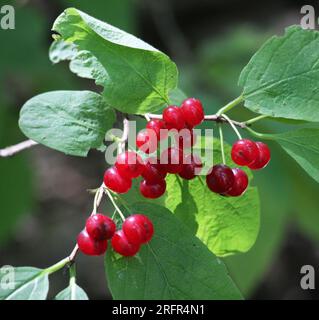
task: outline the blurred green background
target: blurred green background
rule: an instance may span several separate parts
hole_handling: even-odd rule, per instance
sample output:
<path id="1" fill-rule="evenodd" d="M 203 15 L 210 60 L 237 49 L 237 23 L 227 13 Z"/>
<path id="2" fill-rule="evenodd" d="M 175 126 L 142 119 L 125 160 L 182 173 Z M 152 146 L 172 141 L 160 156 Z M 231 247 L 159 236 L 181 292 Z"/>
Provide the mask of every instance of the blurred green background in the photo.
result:
<path id="1" fill-rule="evenodd" d="M 237 82 L 240 72 L 252 55 L 269 36 L 275 33 L 280 34 L 286 26 L 300 23 L 300 11 L 303 1 L 274 1 L 261 2 L 241 0 L 136 0 L 54 1 L 36 0 L 6 1 L 1 0 L 0 5 L 13 4 L 16 11 L 16 30 L 0 30 L 0 148 L 25 140 L 18 128 L 17 121 L 20 108 L 27 99 L 43 91 L 66 89 L 96 89 L 91 82 L 78 78 L 69 71 L 67 64 L 52 65 L 48 58 L 48 49 L 52 39 L 50 29 L 55 18 L 67 7 L 73 6 L 138 36 L 169 55 L 178 65 L 180 72 L 180 86 L 188 95 L 203 99 L 207 113 L 212 113 L 225 103 L 240 94 Z M 93 151 L 87 159 L 69 157 L 40 145 L 9 159 L 0 159 L 0 266 L 6 264 L 45 267 L 67 255 L 74 245 L 74 240 L 91 208 L 92 196 L 85 191 L 98 186 L 105 167 L 103 154 Z M 309 264 L 319 267 L 319 186 L 291 159 L 277 145 L 272 145 L 272 162 L 266 169 L 255 174 L 254 183 L 259 187 L 262 206 L 261 229 L 256 245 L 247 253 L 225 258 L 230 273 L 246 298 L 263 299 L 315 299 L 319 297 L 318 291 L 304 291 L 299 287 L 301 265 Z M 92 299 L 110 298 L 105 284 L 102 258 L 87 258 L 81 255 L 78 267 L 78 281 Z M 257 131 L 286 131 L 290 126 L 265 120 L 256 126 Z M 51 282 L 51 297 L 68 282 L 68 274 L 57 274 Z M 248 119 L 252 114 L 243 108 L 235 108 L 230 115 L 239 120 Z M 230 130 L 225 130 L 227 142 L 232 143 L 235 138 Z M 319 7 L 315 0 L 306 2 L 315 6 Z"/>

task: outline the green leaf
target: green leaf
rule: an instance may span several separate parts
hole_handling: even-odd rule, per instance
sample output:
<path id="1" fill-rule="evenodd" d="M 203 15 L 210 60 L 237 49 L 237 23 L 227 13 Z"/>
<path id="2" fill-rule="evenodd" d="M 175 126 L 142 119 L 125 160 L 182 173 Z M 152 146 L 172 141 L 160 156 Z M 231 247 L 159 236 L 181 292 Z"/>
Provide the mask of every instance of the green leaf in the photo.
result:
<path id="1" fill-rule="evenodd" d="M 118 255 L 111 250 L 107 251 L 105 268 L 110 289 L 114 299 L 148 299 L 153 300 L 176 299 L 180 300 L 205 299 L 241 299 L 241 295 L 228 275 L 224 264 L 209 251 L 200 240 L 193 236 L 185 226 L 166 208 L 146 203 L 134 204 L 134 212 L 145 213 L 153 221 L 155 233 L 150 243 L 143 246 L 135 257 L 127 258 Z"/>
<path id="2" fill-rule="evenodd" d="M 84 290 L 75 283 L 72 283 L 65 289 L 59 293 L 58 294 L 55 298 L 55 300 L 88 300 L 88 297 Z"/>
<path id="3" fill-rule="evenodd" d="M 177 86 L 177 69 L 175 64 L 164 54 L 137 38 L 104 22 L 98 20 L 74 8 L 70 8 L 63 12 L 54 23 L 53 30 L 60 33 L 63 41 L 75 44 L 80 55 L 84 53 L 89 56 L 88 60 L 91 60 L 86 66 L 86 73 L 96 80 L 96 84 L 104 86 L 104 95 L 108 104 L 123 112 L 137 114 L 141 114 L 157 110 L 162 106 L 169 103 L 169 92 Z M 81 66 L 73 67 L 78 72 L 83 66 L 82 60 L 86 60 L 81 57 L 76 60 Z M 66 56 L 62 50 L 61 56 L 58 60 Z M 92 62 L 92 55 L 97 59 Z M 55 51 L 55 55 L 59 56 L 59 52 Z"/>
<path id="4" fill-rule="evenodd" d="M 2 269 L 0 273 L 0 300 L 44 300 L 46 299 L 49 287 L 48 275 L 43 273 L 44 270 L 36 268 L 30 267 L 25 267 L 11 268 L 11 267 L 4 270 Z M 9 272 L 13 270 L 13 273 Z"/>
<path id="5" fill-rule="evenodd" d="M 188 181 L 182 180 L 172 175 L 167 178 L 167 194 L 166 205 L 171 211 L 175 213 L 180 220 L 186 224 L 193 233 L 202 240 L 215 255 L 219 256 L 223 256 L 235 253 L 248 251 L 255 242 L 259 230 L 260 208 L 259 197 L 257 188 L 250 185 L 248 189 L 244 195 L 240 197 L 225 197 L 214 193 L 209 190 L 206 185 L 204 176 Z M 213 147 L 214 163 L 221 163 L 221 152 L 219 140 L 213 139 L 211 146 Z M 232 161 L 230 157 L 230 147 L 227 143 L 225 146 L 226 162 L 230 165 Z M 248 174 L 251 183 L 253 177 L 250 170 L 245 170 Z"/>
<path id="6" fill-rule="evenodd" d="M 24 134 L 28 137 L 42 144 L 70 155 L 79 156 L 86 156 L 88 152 L 91 148 L 98 148 L 102 145 L 107 130 L 111 128 L 115 120 L 115 116 L 114 112 L 105 102 L 102 96 L 90 91 L 53 91 L 36 96 L 25 103 L 20 113 L 19 125 Z"/>
<path id="7" fill-rule="evenodd" d="M 301 167 L 314 179 L 319 182 L 319 128 L 302 128 L 295 130 L 280 134 L 268 135 L 267 136 L 275 140 L 279 143 L 282 148 L 293 158 L 294 158 Z"/>
<path id="8" fill-rule="evenodd" d="M 285 36 L 279 37 L 276 36 L 269 39 L 253 57 L 241 73 L 239 81 L 239 85 L 244 88 L 243 95 L 246 107 L 255 112 L 275 117 L 279 117 L 291 119 L 319 122 L 319 111 L 318 107 L 319 97 L 319 93 L 317 89 L 317 84 L 319 80 L 319 32 L 311 30 L 305 30 L 298 26 L 292 26 L 286 30 Z"/>

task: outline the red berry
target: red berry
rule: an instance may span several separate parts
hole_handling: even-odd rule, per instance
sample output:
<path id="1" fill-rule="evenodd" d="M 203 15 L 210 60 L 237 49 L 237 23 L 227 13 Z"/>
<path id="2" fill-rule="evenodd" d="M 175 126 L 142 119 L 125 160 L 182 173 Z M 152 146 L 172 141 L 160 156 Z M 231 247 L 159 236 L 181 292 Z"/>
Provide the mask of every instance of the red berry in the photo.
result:
<path id="1" fill-rule="evenodd" d="M 123 153 L 122 153 L 117 156 L 117 159 L 115 165 L 118 171 L 122 176 L 130 178 L 135 178 L 142 174 L 143 166 L 143 161 L 141 157 L 136 153 L 132 151 L 127 151 Z"/>
<path id="2" fill-rule="evenodd" d="M 165 122 L 166 126 L 169 130 L 172 129 L 180 130 L 184 128 L 185 128 L 185 123 L 182 112 L 180 108 L 176 106 L 169 106 L 163 110 L 163 119 Z"/>
<path id="3" fill-rule="evenodd" d="M 185 100 L 184 100 L 181 106 L 181 108 L 183 115 L 185 121 L 188 126 L 192 128 L 200 124 L 201 124 L 204 119 L 204 112 L 203 107 L 201 101 L 194 98 L 189 98 Z"/>
<path id="4" fill-rule="evenodd" d="M 160 167 L 159 160 L 156 158 L 152 157 L 145 160 L 142 173 L 143 178 L 149 182 L 153 183 L 164 179 L 166 177 L 166 173 L 162 171 Z"/>
<path id="5" fill-rule="evenodd" d="M 177 173 L 181 172 L 184 161 L 184 156 L 182 150 L 178 148 L 175 147 L 171 147 L 163 151 L 160 157 L 160 162 L 161 164 L 164 168 L 167 173 Z"/>
<path id="6" fill-rule="evenodd" d="M 145 153 L 149 154 L 155 152 L 157 148 L 157 142 L 158 144 L 156 133 L 152 130 L 150 130 L 146 129 L 139 132 L 136 139 L 136 144 L 139 149 Z"/>
<path id="7" fill-rule="evenodd" d="M 140 191 L 143 196 L 147 198 L 153 199 L 161 197 L 165 192 L 166 190 L 166 181 L 163 179 L 162 179 L 155 182 L 150 182 L 146 180 L 142 180 L 140 183 Z"/>
<path id="8" fill-rule="evenodd" d="M 107 248 L 107 240 L 95 240 L 89 236 L 89 235 L 86 230 L 84 230 L 78 235 L 77 239 L 77 243 L 79 248 L 84 254 L 92 256 L 96 256 L 104 254 Z"/>
<path id="9" fill-rule="evenodd" d="M 222 194 L 226 193 L 233 185 L 235 180 L 234 175 L 231 169 L 227 166 L 223 164 L 218 164 L 220 165 L 214 165 L 211 172 L 206 176 L 206 181 L 207 185 L 211 191 Z"/>
<path id="10" fill-rule="evenodd" d="M 258 156 L 258 149 L 254 141 L 252 141 L 248 139 L 241 139 L 236 142 L 233 146 L 231 152 L 231 156 L 233 160 L 237 165 L 246 166 L 250 165 L 251 163 L 255 161 Z"/>
<path id="11" fill-rule="evenodd" d="M 124 222 L 122 228 L 125 235 L 129 242 L 136 245 L 144 244 L 150 241 L 152 237 L 154 232 L 154 228 L 152 223 L 150 219 L 144 215 L 140 214 L 136 214 L 127 218 Z"/>
<path id="12" fill-rule="evenodd" d="M 90 237 L 95 240 L 104 240 L 112 238 L 113 235 L 116 230 L 116 226 L 113 220 L 110 218 L 104 215 L 100 214 L 94 214 L 87 219 L 86 224 L 86 230 Z"/>
<path id="13" fill-rule="evenodd" d="M 198 176 L 200 172 L 203 165 L 200 158 L 199 157 L 195 155 L 190 154 L 185 157 L 185 163 L 183 164 L 182 171 L 178 174 L 184 179 L 189 180 L 194 179 L 197 174 Z"/>
<path id="14" fill-rule="evenodd" d="M 121 175 L 116 167 L 112 167 L 107 170 L 106 171 L 104 175 L 104 185 L 113 191 L 119 193 L 126 193 L 130 189 L 132 185 L 132 181 L 131 178 L 124 177 Z"/>
<path id="15" fill-rule="evenodd" d="M 166 139 L 168 135 L 168 130 L 167 130 L 165 122 L 163 120 L 155 119 L 149 121 L 146 126 L 147 129 L 152 130 L 154 131 L 156 135 L 158 140 Z"/>
<path id="16" fill-rule="evenodd" d="M 233 186 L 227 192 L 225 195 L 231 196 L 235 196 L 234 197 L 242 195 L 246 190 L 248 186 L 248 177 L 246 173 L 242 169 L 238 168 L 233 168 L 232 171 L 234 175 L 235 180 Z"/>
<path id="17" fill-rule="evenodd" d="M 176 142 L 181 150 L 185 149 L 186 148 L 190 148 L 196 143 L 197 137 L 195 133 L 192 129 L 186 129 L 186 128 L 179 131 L 179 132 L 175 137 Z"/>
<path id="18" fill-rule="evenodd" d="M 265 144 L 261 142 L 257 142 L 255 143 L 258 149 L 258 155 L 254 162 L 249 165 L 248 167 L 253 170 L 256 170 L 264 168 L 269 162 L 271 157 L 271 153 L 269 147 Z"/>
<path id="19" fill-rule="evenodd" d="M 114 250 L 115 251 L 123 256 L 133 256 L 139 251 L 140 247 L 140 245 L 136 245 L 129 242 L 123 231 L 124 230 L 117 230 L 112 238 L 111 243 Z"/>

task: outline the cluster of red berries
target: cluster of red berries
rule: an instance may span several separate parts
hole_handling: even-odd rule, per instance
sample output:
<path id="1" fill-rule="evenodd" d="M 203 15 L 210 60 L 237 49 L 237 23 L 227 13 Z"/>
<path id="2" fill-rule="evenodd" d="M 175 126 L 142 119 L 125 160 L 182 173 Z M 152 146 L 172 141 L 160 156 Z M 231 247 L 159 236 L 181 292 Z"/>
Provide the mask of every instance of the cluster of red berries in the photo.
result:
<path id="1" fill-rule="evenodd" d="M 214 192 L 227 196 L 240 196 L 245 192 L 248 186 L 248 176 L 241 168 L 231 168 L 223 164 L 214 165 L 209 175 L 208 173 L 206 180 L 208 187 Z M 253 170 L 258 170 L 264 168 L 269 163 L 271 155 L 270 156 L 270 151 L 267 145 L 261 142 L 255 142 L 248 139 L 241 139 L 234 144 L 231 151 L 232 160 L 237 164 L 241 166 L 247 166 Z"/>
<path id="2" fill-rule="evenodd" d="M 94 256 L 102 255 L 106 252 L 108 244 L 108 240 L 111 239 L 111 244 L 115 252 L 119 253 L 123 256 L 134 256 L 139 250 L 141 245 L 150 241 L 153 235 L 154 231 L 153 225 L 149 218 L 141 214 L 135 214 L 130 216 L 123 222 L 122 229 L 116 231 L 116 225 L 112 219 L 102 214 L 94 214 L 88 218 L 84 230 L 78 235 L 77 242 L 79 248 L 84 254 Z"/>
<path id="3" fill-rule="evenodd" d="M 195 178 L 195 171 L 199 172 L 202 167 L 202 162 L 196 155 L 190 154 L 186 154 L 184 148 L 191 148 L 195 142 L 195 135 L 192 129 L 204 121 L 204 113 L 202 105 L 200 101 L 194 98 L 189 98 L 184 101 L 180 107 L 176 106 L 169 106 L 163 110 L 162 120 L 158 119 L 151 120 L 146 124 L 146 129 L 139 132 L 137 136 L 136 143 L 137 147 L 143 152 L 147 154 L 154 153 L 158 147 L 159 141 L 168 137 L 168 130 L 175 129 L 178 135 L 176 135 L 176 146 L 170 147 L 163 151 L 159 157 L 150 157 L 144 161 L 139 155 L 132 151 L 127 151 L 119 155 L 114 166 L 106 170 L 104 177 L 104 184 L 113 191 L 119 193 L 125 193 L 132 187 L 132 179 L 142 175 L 143 179 L 140 183 L 140 192 L 144 197 L 153 199 L 161 196 L 165 193 L 166 187 L 166 183 L 165 178 L 168 173 L 174 174 L 178 174 L 183 178 L 189 180 Z M 182 134 L 178 134 L 183 130 Z"/>

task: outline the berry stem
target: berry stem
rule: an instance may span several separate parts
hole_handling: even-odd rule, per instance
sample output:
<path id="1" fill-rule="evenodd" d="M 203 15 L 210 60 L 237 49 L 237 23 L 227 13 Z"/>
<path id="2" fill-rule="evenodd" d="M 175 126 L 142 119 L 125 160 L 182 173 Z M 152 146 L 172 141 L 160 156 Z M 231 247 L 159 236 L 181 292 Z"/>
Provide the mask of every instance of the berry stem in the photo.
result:
<path id="1" fill-rule="evenodd" d="M 49 275 L 56 272 L 61 269 L 70 262 L 69 257 L 63 259 L 57 263 L 43 270 L 42 273 L 44 275 Z"/>
<path id="2" fill-rule="evenodd" d="M 221 148 L 222 160 L 223 164 L 226 164 L 225 156 L 224 147 L 224 143 L 223 134 L 222 127 L 219 123 L 219 128 L 220 142 Z"/>
<path id="3" fill-rule="evenodd" d="M 257 132 L 252 129 L 248 127 L 245 129 L 252 135 L 258 138 L 266 140 L 275 140 L 273 136 L 269 134 L 264 134 Z"/>
<path id="4" fill-rule="evenodd" d="M 219 116 L 224 113 L 225 113 L 230 110 L 236 106 L 244 100 L 243 96 L 242 95 L 238 97 L 237 98 L 230 102 L 226 105 L 217 111 L 216 115 Z"/>
<path id="5" fill-rule="evenodd" d="M 247 125 L 250 125 L 260 120 L 268 117 L 268 115 L 262 115 L 255 117 L 246 121 L 247 122 L 243 122 Z"/>
<path id="6" fill-rule="evenodd" d="M 222 115 L 229 123 L 233 129 L 240 140 L 242 139 L 242 137 L 235 125 L 233 124 L 231 120 L 226 114 L 222 114 Z"/>
<path id="7" fill-rule="evenodd" d="M 104 191 L 107 195 L 111 201 L 114 207 L 120 216 L 123 221 L 126 219 L 124 215 L 117 205 L 110 191 L 104 186 Z"/>

